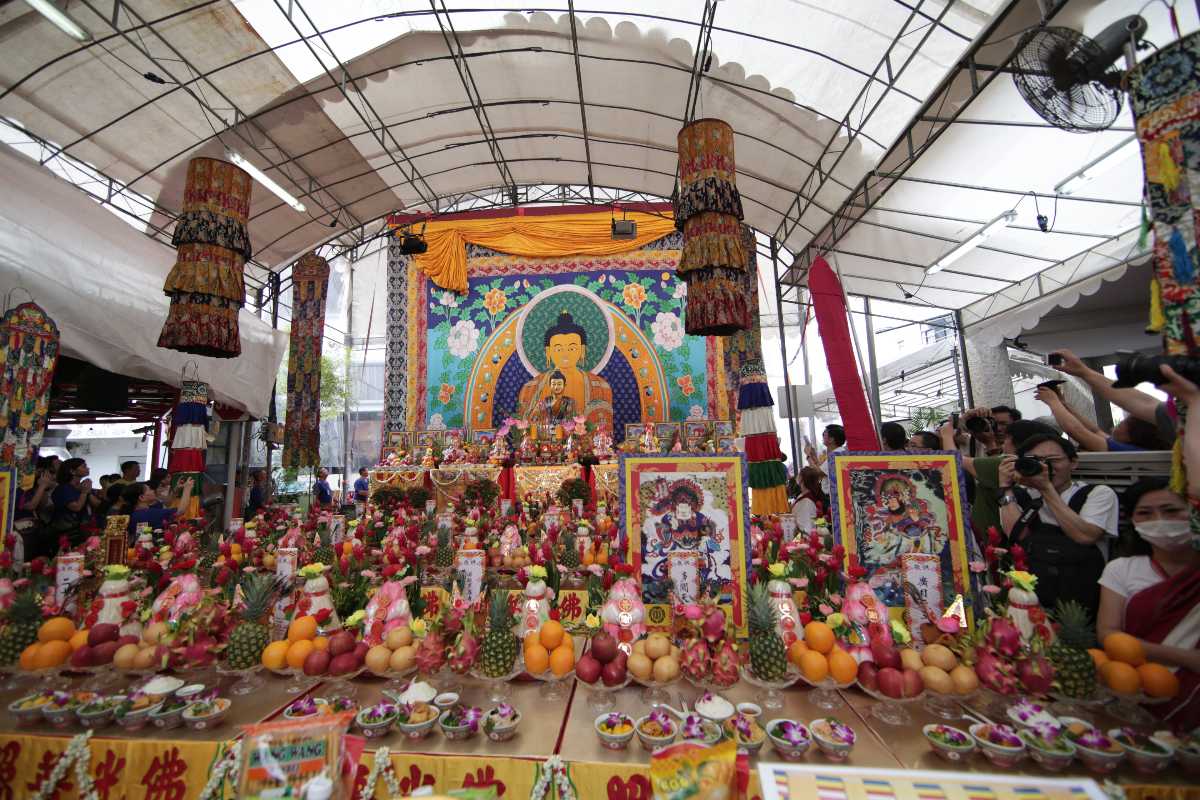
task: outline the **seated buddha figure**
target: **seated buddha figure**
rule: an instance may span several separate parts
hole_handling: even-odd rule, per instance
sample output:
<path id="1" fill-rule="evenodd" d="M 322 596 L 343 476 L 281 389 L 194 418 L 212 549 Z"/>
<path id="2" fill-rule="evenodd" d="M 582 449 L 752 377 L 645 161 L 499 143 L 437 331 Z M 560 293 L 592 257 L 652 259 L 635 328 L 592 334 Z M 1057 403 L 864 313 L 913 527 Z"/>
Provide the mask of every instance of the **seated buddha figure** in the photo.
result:
<path id="1" fill-rule="evenodd" d="M 577 324 L 565 309 L 560 314 L 556 323 L 545 332 L 544 341 L 547 369 L 524 384 L 517 397 L 522 418 L 534 423 L 551 424 L 581 414 L 589 421 L 610 429 L 613 425 L 612 390 L 606 379 L 580 368 L 586 356 L 587 334 L 583 327 Z"/>

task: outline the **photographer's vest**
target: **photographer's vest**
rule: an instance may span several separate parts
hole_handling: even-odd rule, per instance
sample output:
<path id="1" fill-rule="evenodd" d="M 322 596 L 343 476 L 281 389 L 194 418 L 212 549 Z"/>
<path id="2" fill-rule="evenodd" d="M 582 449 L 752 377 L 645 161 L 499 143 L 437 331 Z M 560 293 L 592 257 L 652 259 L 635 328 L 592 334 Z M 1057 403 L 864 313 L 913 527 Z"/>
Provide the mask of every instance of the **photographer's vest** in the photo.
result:
<path id="1" fill-rule="evenodd" d="M 1017 488 L 1014 492 L 1023 511 L 1009 536 L 1009 540 L 1020 544 L 1026 551 L 1029 569 L 1037 578 L 1036 591 L 1040 604 L 1044 609 L 1053 610 L 1059 599 L 1074 599 L 1086 608 L 1094 620 L 1098 611 L 1100 592 L 1099 580 L 1105 566 L 1105 557 L 1096 544 L 1081 544 L 1073 540 L 1057 525 L 1046 523 L 1039 514 L 1044 501 L 1035 499 L 1023 490 Z M 1069 508 L 1078 515 L 1095 485 L 1083 485 L 1066 501 Z"/>

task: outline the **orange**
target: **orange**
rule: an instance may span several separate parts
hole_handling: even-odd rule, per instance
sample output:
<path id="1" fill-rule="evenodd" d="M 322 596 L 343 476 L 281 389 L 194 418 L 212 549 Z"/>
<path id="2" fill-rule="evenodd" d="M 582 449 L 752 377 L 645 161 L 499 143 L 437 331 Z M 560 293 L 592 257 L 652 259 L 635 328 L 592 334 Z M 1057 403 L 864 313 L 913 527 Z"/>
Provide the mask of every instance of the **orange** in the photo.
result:
<path id="1" fill-rule="evenodd" d="M 288 631 L 287 638 L 289 642 L 295 642 L 301 640 L 312 640 L 317 634 L 317 621 L 311 614 L 293 619 L 289 626 Z"/>
<path id="2" fill-rule="evenodd" d="M 547 620 L 541 627 L 539 634 L 539 638 L 540 644 L 548 650 L 552 650 L 558 647 L 561 643 L 564 631 L 561 624 L 554 620 Z"/>
<path id="3" fill-rule="evenodd" d="M 561 640 L 558 647 L 566 646 L 574 650 L 573 639 L 569 633 L 564 630 Z"/>
<path id="4" fill-rule="evenodd" d="M 535 643 L 526 648 L 524 653 L 526 670 L 529 674 L 535 676 L 543 674 L 549 668 L 550 655 L 548 651 L 538 643 Z"/>
<path id="5" fill-rule="evenodd" d="M 1116 661 L 1111 661 L 1104 667 L 1104 674 L 1106 682 L 1109 688 L 1116 693 L 1130 695 L 1135 694 L 1141 689 L 1141 679 L 1137 669 L 1127 663 Z"/>
<path id="6" fill-rule="evenodd" d="M 263 666 L 272 670 L 284 670 L 287 666 L 287 662 L 286 658 L 289 647 L 289 643 L 285 640 L 271 642 L 264 650 L 261 659 Z"/>
<path id="7" fill-rule="evenodd" d="M 313 639 L 314 650 L 324 652 L 328 650 L 330 642 L 328 638 L 323 636 L 318 636 Z"/>
<path id="8" fill-rule="evenodd" d="M 828 658 L 830 674 L 839 685 L 850 683 L 856 679 L 858 668 L 857 661 L 849 654 L 836 648 Z"/>
<path id="9" fill-rule="evenodd" d="M 60 666 L 70 656 L 71 650 L 69 643 L 63 640 L 52 640 L 42 644 L 34 656 L 35 668 L 39 669 Z"/>
<path id="10" fill-rule="evenodd" d="M 808 647 L 803 640 L 797 640 L 789 647 L 788 654 L 788 660 L 797 666 L 801 665 L 801 658 L 805 653 L 810 652 Z"/>
<path id="11" fill-rule="evenodd" d="M 1088 651 L 1094 662 L 1096 668 L 1098 669 L 1109 660 L 1108 656 L 1102 649 L 1096 648 L 1089 648 Z"/>
<path id="12" fill-rule="evenodd" d="M 288 666 L 294 669 L 299 669 L 303 668 L 304 662 L 308 655 L 314 651 L 314 645 L 312 641 L 307 639 L 301 639 L 290 644 L 287 650 L 286 657 L 286 661 Z"/>
<path id="13" fill-rule="evenodd" d="M 70 637 L 69 641 L 72 651 L 76 650 L 80 647 L 86 645 L 88 634 L 88 629 L 80 629 Z"/>
<path id="14" fill-rule="evenodd" d="M 812 621 L 805 626 L 804 630 L 806 643 L 809 648 L 821 654 L 827 654 L 833 649 L 835 638 L 833 631 L 826 623 L 818 621 Z"/>
<path id="15" fill-rule="evenodd" d="M 49 619 L 42 623 L 38 631 L 38 641 L 43 643 L 56 640 L 67 642 L 77 632 L 73 623 L 69 618 L 59 616 Z"/>
<path id="16" fill-rule="evenodd" d="M 1171 698 L 1177 695 L 1180 689 L 1180 683 L 1174 672 L 1159 663 L 1148 662 L 1137 668 L 1143 689 L 1148 696 L 1156 698 Z"/>
<path id="17" fill-rule="evenodd" d="M 549 659 L 550 669 L 556 677 L 562 677 L 569 673 L 574 666 L 574 652 L 572 648 L 560 645 L 550 653 Z"/>
<path id="18" fill-rule="evenodd" d="M 19 658 L 19 665 L 21 669 L 28 671 L 36 669 L 36 657 L 41 645 L 38 643 L 34 643 L 27 646 L 22 652 Z"/>
<path id="19" fill-rule="evenodd" d="M 1122 632 L 1113 632 L 1104 637 L 1103 648 L 1109 659 L 1125 663 L 1136 667 L 1146 663 L 1145 651 L 1140 640 L 1133 636 Z"/>
<path id="20" fill-rule="evenodd" d="M 806 679 L 813 683 L 818 683 L 824 680 L 828 676 L 829 670 L 829 663 L 825 656 L 821 653 L 812 650 L 802 655 L 800 665 L 802 671 Z"/>

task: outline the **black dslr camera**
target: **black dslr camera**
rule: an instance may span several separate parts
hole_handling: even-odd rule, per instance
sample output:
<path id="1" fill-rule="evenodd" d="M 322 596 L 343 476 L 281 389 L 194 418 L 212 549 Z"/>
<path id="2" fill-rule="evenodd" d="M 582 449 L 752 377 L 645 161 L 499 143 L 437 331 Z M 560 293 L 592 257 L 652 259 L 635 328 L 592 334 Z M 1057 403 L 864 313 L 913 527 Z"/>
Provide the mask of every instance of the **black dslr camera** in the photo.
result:
<path id="1" fill-rule="evenodd" d="M 1039 457 L 1026 455 L 1022 455 L 1017 458 L 1014 464 L 1014 468 L 1017 473 L 1025 477 L 1032 477 L 1038 475 L 1042 470 L 1044 462 Z"/>
<path id="2" fill-rule="evenodd" d="M 1148 382 L 1158 385 L 1168 382 L 1159 369 L 1164 365 L 1168 366 L 1181 376 L 1194 383 L 1200 383 L 1200 358 L 1178 355 L 1153 355 L 1131 354 L 1124 358 L 1116 364 L 1117 379 L 1112 386 L 1116 388 L 1132 388 L 1143 382 Z"/>

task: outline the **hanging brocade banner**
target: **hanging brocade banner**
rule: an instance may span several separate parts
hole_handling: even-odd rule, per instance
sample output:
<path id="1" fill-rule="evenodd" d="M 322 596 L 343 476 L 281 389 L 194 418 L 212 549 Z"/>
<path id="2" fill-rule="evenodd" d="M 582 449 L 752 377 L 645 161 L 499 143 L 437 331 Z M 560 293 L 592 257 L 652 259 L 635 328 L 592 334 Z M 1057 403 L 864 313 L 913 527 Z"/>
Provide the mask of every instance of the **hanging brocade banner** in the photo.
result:
<path id="1" fill-rule="evenodd" d="M 742 367 L 751 362 L 763 361 L 758 300 L 757 257 L 754 231 L 748 226 L 742 225 L 742 243 L 746 258 L 746 267 L 740 278 L 750 324 L 748 328 L 731 335 L 725 340 L 724 357 L 727 389 L 729 393 L 729 408 L 737 409 L 740 379 Z"/>
<path id="2" fill-rule="evenodd" d="M 251 176 L 233 164 L 209 158 L 194 158 L 189 163 L 182 212 L 177 220 L 172 240 L 177 250 L 177 259 L 162 288 L 172 301 L 157 344 L 162 347 L 196 355 L 224 358 L 237 357 L 241 353 L 238 314 L 244 302 L 243 266 L 251 254 L 247 224 L 251 187 Z"/>
<path id="3" fill-rule="evenodd" d="M 1155 51 L 1131 71 L 1127 77 L 1138 138 L 1141 144 L 1153 239 L 1153 274 L 1161 294 L 1162 323 L 1154 327 L 1161 330 L 1166 354 L 1200 357 L 1200 252 L 1197 247 L 1200 204 L 1195 193 L 1200 169 L 1200 33 L 1193 33 Z M 1186 483 L 1181 458 L 1176 458 L 1171 487 L 1183 493 Z M 1189 410 L 1181 407 L 1178 434 L 1181 443 Z"/>
<path id="4" fill-rule="evenodd" d="M 283 467 L 310 467 L 319 465 L 319 445 L 321 360 L 327 286 L 330 272 L 328 262 L 313 252 L 300 258 L 292 268 L 293 287 L 292 313 L 287 381 L 287 403 L 282 460 Z"/>
<path id="5" fill-rule="evenodd" d="M 51 386 L 59 352 L 59 332 L 57 326 L 37 304 L 30 302 L 21 304 L 6 312 L 0 322 L 0 333 L 2 337 L 4 370 L 0 380 L 0 413 L 5 424 L 3 441 L 0 447 L 0 465 L 14 468 L 21 488 L 30 488 L 33 482 L 35 457 L 47 423 Z"/>
<path id="6" fill-rule="evenodd" d="M 202 496 L 202 477 L 206 464 L 206 453 L 211 424 L 209 408 L 209 385 L 201 381 L 185 379 L 181 383 L 180 398 L 172 413 L 172 436 L 168 464 L 172 493 L 180 492 L 184 483 L 190 482 L 192 486 L 188 507 L 182 510 L 181 516 L 185 518 L 196 518 L 200 516 L 200 503 Z"/>

